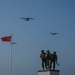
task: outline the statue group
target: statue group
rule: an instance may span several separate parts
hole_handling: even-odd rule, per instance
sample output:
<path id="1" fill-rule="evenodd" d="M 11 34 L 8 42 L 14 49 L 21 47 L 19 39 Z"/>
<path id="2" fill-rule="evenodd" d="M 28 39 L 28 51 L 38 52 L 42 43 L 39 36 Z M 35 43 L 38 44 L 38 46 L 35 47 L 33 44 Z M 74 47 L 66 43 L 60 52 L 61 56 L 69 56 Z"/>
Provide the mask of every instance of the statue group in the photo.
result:
<path id="1" fill-rule="evenodd" d="M 48 49 L 45 53 L 44 50 L 42 50 L 40 56 L 42 62 L 42 66 L 43 70 L 47 69 L 51 70 L 55 70 L 55 66 L 56 64 L 59 65 L 57 61 L 57 55 L 55 51 L 52 53 L 51 54 L 49 50 Z"/>

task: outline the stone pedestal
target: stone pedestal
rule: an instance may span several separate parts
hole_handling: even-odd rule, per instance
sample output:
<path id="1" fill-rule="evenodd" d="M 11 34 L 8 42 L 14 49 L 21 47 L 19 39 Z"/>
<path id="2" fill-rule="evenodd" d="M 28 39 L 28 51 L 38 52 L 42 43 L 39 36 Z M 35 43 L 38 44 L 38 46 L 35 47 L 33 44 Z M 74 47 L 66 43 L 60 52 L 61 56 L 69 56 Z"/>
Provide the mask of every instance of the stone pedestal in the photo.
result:
<path id="1" fill-rule="evenodd" d="M 60 71 L 61 70 L 39 70 L 38 73 L 38 75 L 59 75 Z"/>

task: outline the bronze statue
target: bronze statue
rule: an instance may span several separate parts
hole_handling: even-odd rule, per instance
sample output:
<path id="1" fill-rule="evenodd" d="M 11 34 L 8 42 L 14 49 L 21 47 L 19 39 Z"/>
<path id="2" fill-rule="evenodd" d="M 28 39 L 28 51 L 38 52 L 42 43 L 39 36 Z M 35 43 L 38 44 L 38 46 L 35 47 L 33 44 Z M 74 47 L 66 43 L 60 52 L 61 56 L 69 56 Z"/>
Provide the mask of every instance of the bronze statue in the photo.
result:
<path id="1" fill-rule="evenodd" d="M 47 52 L 46 55 L 46 68 L 49 69 L 50 67 L 50 62 L 51 54 L 49 50 L 45 51 Z"/>
<path id="2" fill-rule="evenodd" d="M 55 66 L 56 64 L 59 65 L 57 61 L 57 56 L 56 52 L 53 52 L 53 54 L 51 54 L 51 58 L 50 65 L 50 69 L 51 69 L 53 65 L 53 70 L 55 70 Z"/>
<path id="3" fill-rule="evenodd" d="M 44 71 L 46 67 L 46 57 L 45 59 L 46 52 L 45 54 L 44 50 L 40 51 L 42 52 L 40 55 L 40 56 L 42 63 L 42 67 Z"/>
<path id="4" fill-rule="evenodd" d="M 44 71 L 46 69 L 44 68 L 51 70 L 53 68 L 54 71 L 55 69 L 56 64 L 59 65 L 61 64 L 58 64 L 57 59 L 57 55 L 55 51 L 51 54 L 49 50 L 47 50 L 45 54 L 44 50 L 42 50 L 40 56 L 42 63 L 42 67 Z"/>

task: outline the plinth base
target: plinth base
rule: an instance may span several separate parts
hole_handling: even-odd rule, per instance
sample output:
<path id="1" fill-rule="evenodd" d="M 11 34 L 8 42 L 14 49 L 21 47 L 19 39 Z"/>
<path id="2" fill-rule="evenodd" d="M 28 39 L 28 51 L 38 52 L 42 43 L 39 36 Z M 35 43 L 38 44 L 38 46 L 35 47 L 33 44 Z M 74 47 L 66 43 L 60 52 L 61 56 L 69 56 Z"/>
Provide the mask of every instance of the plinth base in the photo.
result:
<path id="1" fill-rule="evenodd" d="M 59 75 L 60 70 L 39 70 L 38 73 L 38 75 Z"/>

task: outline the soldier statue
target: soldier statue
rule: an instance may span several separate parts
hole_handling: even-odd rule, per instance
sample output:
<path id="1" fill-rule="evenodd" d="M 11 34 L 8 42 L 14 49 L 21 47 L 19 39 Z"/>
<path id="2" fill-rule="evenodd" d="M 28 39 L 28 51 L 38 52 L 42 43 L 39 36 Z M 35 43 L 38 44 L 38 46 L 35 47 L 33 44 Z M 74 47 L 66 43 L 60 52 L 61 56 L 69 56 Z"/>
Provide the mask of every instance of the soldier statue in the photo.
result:
<path id="1" fill-rule="evenodd" d="M 42 67 L 44 71 L 46 67 L 46 57 L 45 59 L 46 52 L 45 54 L 44 50 L 42 50 L 40 56 L 42 63 Z"/>
<path id="2" fill-rule="evenodd" d="M 50 66 L 50 62 L 51 54 L 49 50 L 47 50 L 46 53 L 46 67 L 48 70 Z"/>
<path id="3" fill-rule="evenodd" d="M 51 58 L 50 65 L 50 69 L 51 69 L 53 65 L 53 70 L 55 70 L 55 66 L 56 64 L 59 65 L 57 61 L 57 55 L 55 51 L 54 51 L 52 55 L 51 53 Z"/>

